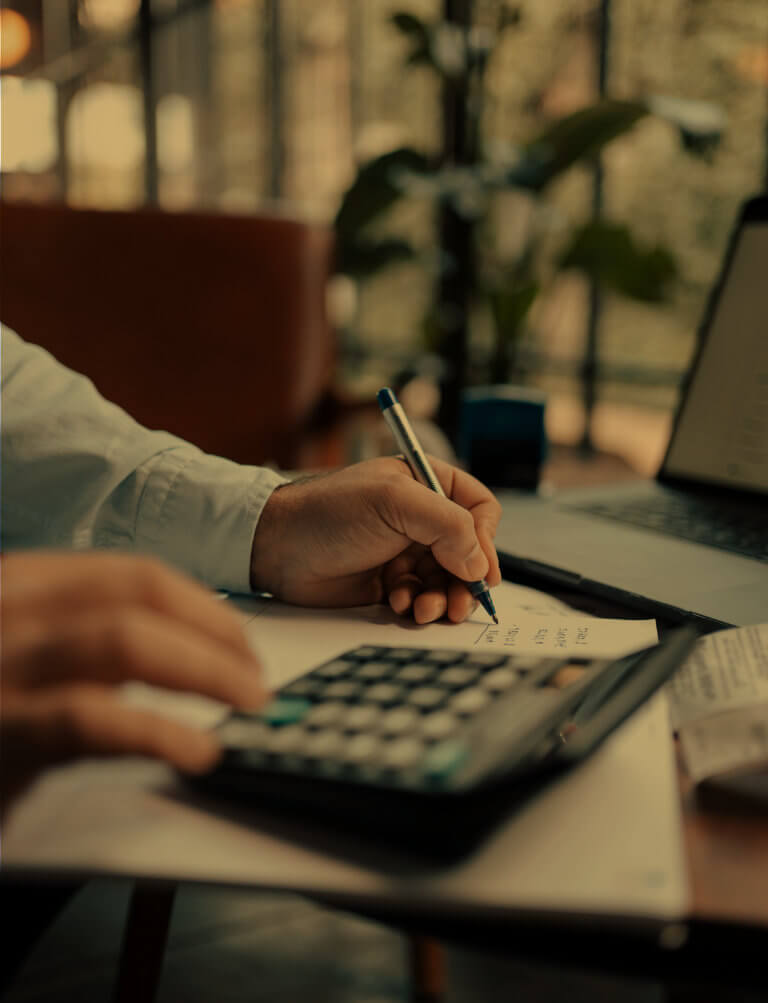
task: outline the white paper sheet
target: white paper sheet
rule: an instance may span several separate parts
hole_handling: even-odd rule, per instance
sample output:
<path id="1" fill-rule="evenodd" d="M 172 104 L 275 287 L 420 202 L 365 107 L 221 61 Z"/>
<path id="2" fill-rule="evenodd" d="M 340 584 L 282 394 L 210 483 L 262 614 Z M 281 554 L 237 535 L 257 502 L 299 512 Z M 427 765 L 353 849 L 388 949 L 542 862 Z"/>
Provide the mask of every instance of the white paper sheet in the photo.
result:
<path id="1" fill-rule="evenodd" d="M 768 624 L 717 631 L 699 639 L 693 653 L 670 681 L 667 688 L 670 700 L 670 711 L 673 727 L 717 713 L 765 703 L 768 711 Z"/>
<path id="2" fill-rule="evenodd" d="M 496 627 L 481 608 L 462 624 L 441 622 L 419 626 L 406 617 L 398 616 L 382 605 L 339 610 L 310 609 L 291 606 L 269 599 L 238 597 L 233 601 L 244 617 L 246 634 L 254 649 L 263 659 L 268 680 L 272 686 L 279 686 L 325 660 L 359 644 L 376 644 L 427 648 L 496 649 L 514 654 L 569 655 L 588 657 L 617 657 L 655 643 L 658 638 L 655 621 L 596 618 L 579 612 L 542 593 L 508 583 L 503 583 L 492 591 L 500 623 Z"/>
<path id="3" fill-rule="evenodd" d="M 693 653 L 667 686 L 672 724 L 678 733 L 686 769 L 695 783 L 714 782 L 723 787 L 743 787 L 744 792 L 768 802 L 768 623 L 719 631 L 701 638 Z"/>
<path id="4" fill-rule="evenodd" d="M 698 782 L 706 778 L 723 774 L 764 774 L 765 796 L 768 797 L 768 702 L 758 707 L 744 707 L 714 715 L 710 718 L 688 722 L 681 728 L 680 739 L 686 767 L 693 780 Z"/>
<path id="5" fill-rule="evenodd" d="M 680 827 L 680 806 L 665 698 L 659 694 L 619 729 L 594 755 L 567 777 L 545 789 L 491 835 L 487 842 L 465 861 L 447 868 L 425 867 L 399 855 L 370 850 L 354 838 L 317 839 L 311 825 L 288 831 L 264 822 L 256 810 L 201 798 L 187 789 L 165 765 L 137 760 L 83 763 L 49 772 L 13 810 L 3 832 L 3 867 L 50 873 L 99 874 L 208 882 L 340 896 L 349 902 L 429 913 L 449 909 L 458 915 L 551 912 L 674 920 L 684 917 L 689 903 Z M 465 624 L 418 627 L 378 606 L 344 611 L 296 609 L 267 600 L 237 600 L 251 641 L 264 658 L 271 685 L 279 685 L 339 651 L 361 643 L 456 647 L 490 644 L 487 620 L 478 616 Z M 618 655 L 656 641 L 654 621 L 597 621 L 555 603 L 546 609 L 531 591 L 501 586 L 493 592 L 504 630 L 518 624 L 514 651 L 560 650 L 559 630 L 567 629 L 568 643 L 586 649 L 577 634 L 586 627 L 590 654 Z M 212 701 L 132 686 L 128 697 L 200 725 L 210 723 L 226 709 Z"/>

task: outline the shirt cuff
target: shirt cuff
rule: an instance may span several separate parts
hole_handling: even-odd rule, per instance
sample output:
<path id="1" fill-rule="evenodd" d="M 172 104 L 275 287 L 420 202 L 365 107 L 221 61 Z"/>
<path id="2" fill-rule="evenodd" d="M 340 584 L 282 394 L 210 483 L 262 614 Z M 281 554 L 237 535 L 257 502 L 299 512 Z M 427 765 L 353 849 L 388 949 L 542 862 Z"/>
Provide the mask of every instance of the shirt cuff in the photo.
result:
<path id="1" fill-rule="evenodd" d="M 250 592 L 250 556 L 255 529 L 262 511 L 273 490 L 289 479 L 268 468 L 242 465 L 191 448 L 163 452 L 152 465 L 144 485 L 138 510 L 135 540 L 137 548 L 156 554 L 212 587 L 235 592 Z"/>

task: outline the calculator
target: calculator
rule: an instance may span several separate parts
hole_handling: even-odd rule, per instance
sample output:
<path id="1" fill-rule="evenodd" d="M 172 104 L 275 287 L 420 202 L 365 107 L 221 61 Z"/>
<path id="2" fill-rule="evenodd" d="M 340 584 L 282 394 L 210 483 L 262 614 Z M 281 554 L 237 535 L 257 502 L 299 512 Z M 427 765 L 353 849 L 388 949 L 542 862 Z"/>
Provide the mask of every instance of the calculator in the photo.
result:
<path id="1" fill-rule="evenodd" d="M 306 825 L 348 829 L 375 839 L 441 857 L 464 854 L 502 817 L 554 775 L 583 760 L 672 674 L 690 652 L 698 634 L 689 626 L 670 633 L 662 643 L 618 660 L 523 655 L 492 650 L 463 650 L 365 645 L 341 652 L 277 691 L 268 706 L 255 713 L 231 712 L 216 728 L 224 755 L 209 773 L 188 779 L 207 790 L 299 819 Z"/>

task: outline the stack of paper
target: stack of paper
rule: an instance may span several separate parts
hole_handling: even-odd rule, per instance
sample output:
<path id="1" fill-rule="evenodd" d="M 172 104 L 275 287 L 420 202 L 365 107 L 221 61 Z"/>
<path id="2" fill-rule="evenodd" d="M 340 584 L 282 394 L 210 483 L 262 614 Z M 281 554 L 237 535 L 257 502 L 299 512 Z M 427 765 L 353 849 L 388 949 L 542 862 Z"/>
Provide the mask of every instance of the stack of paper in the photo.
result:
<path id="1" fill-rule="evenodd" d="M 720 631 L 701 638 L 694 653 L 669 684 L 670 706 L 673 726 L 678 732 L 687 769 L 694 782 L 720 786 L 768 800 L 768 624 Z"/>

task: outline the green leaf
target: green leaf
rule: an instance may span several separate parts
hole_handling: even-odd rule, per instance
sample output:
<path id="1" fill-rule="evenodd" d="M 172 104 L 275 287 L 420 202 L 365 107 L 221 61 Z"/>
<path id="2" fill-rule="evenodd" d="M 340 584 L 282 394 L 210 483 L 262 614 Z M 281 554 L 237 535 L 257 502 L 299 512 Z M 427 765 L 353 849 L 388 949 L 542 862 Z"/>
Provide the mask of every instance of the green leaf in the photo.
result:
<path id="1" fill-rule="evenodd" d="M 424 155 L 410 148 L 401 148 L 381 156 L 361 167 L 353 183 L 345 194 L 333 225 L 338 236 L 349 237 L 358 233 L 365 226 L 391 206 L 402 195 L 404 188 L 402 178 L 405 173 L 426 173 L 429 168 L 428 160 Z"/>
<path id="2" fill-rule="evenodd" d="M 560 269 L 574 268 L 580 270 L 599 283 L 634 299 L 649 302 L 659 302 L 665 299 L 669 286 L 679 272 L 672 252 L 661 245 L 647 248 L 640 247 L 626 226 L 603 221 L 587 223 L 574 233 L 571 243 L 558 259 Z"/>
<path id="3" fill-rule="evenodd" d="M 520 159 L 507 174 L 507 183 L 538 192 L 561 173 L 578 161 L 595 156 L 607 143 L 631 129 L 639 119 L 648 114 L 648 106 L 643 102 L 607 99 L 562 118 L 547 128 L 525 147 Z"/>
<path id="4" fill-rule="evenodd" d="M 505 344 L 509 344 L 521 333 L 524 321 L 539 291 L 539 283 L 533 279 L 515 287 L 500 287 L 490 292 L 489 298 L 498 339 Z"/>
<path id="5" fill-rule="evenodd" d="M 390 238 L 377 241 L 362 239 L 345 241 L 339 240 L 336 247 L 336 271 L 354 278 L 363 279 L 393 264 L 411 260 L 415 257 L 415 251 L 407 241 L 395 238 Z"/>
<path id="6" fill-rule="evenodd" d="M 427 38 L 429 30 L 426 23 L 414 15 L 408 12 L 396 12 L 391 17 L 392 22 L 402 33 L 411 37 L 417 40 Z"/>
<path id="7" fill-rule="evenodd" d="M 413 46 L 406 61 L 410 65 L 414 65 L 426 63 L 431 63 L 431 30 L 428 24 L 409 12 L 397 12 L 391 16 L 392 23 L 406 36 L 412 40 Z"/>

